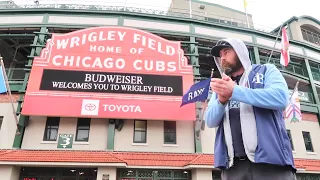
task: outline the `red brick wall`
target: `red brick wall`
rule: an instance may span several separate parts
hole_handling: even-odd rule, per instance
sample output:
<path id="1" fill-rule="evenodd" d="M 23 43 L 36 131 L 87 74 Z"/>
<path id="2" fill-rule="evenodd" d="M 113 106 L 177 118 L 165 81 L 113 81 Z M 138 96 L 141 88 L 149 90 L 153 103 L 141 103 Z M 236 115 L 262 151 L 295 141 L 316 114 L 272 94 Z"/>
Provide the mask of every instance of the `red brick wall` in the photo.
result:
<path id="1" fill-rule="evenodd" d="M 302 120 L 307 121 L 318 122 L 318 120 L 317 115 L 309 113 L 302 113 Z"/>
<path id="2" fill-rule="evenodd" d="M 10 99 L 8 95 L 6 94 L 0 94 L 0 103 L 10 103 Z M 21 94 L 12 94 L 13 102 L 17 102 L 18 98 L 19 100 L 20 95 Z"/>

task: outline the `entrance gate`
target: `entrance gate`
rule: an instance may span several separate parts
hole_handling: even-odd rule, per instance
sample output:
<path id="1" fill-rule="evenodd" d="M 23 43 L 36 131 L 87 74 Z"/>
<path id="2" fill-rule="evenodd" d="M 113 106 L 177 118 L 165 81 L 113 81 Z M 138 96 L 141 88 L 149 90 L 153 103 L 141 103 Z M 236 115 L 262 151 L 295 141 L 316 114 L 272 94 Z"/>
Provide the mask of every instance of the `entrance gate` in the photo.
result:
<path id="1" fill-rule="evenodd" d="M 118 180 L 191 180 L 191 173 L 190 171 L 180 170 L 162 170 L 142 169 L 118 169 Z"/>

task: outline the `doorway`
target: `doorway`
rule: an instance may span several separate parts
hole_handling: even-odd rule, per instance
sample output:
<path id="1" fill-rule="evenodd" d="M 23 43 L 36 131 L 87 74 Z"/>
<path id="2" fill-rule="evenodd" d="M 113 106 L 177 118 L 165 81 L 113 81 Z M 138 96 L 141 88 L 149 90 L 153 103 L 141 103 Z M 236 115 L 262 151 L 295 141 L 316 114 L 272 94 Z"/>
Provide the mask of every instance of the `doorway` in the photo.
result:
<path id="1" fill-rule="evenodd" d="M 119 180 L 191 180 L 191 173 L 190 171 L 182 170 L 166 170 L 146 169 L 118 169 L 117 175 L 118 179 Z"/>

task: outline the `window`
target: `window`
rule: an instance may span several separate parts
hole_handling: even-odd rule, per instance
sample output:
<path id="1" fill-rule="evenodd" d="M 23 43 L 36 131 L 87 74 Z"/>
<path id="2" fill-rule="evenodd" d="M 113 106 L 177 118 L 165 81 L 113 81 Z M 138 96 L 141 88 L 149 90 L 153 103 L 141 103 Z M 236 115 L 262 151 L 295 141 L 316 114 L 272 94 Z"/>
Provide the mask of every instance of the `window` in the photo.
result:
<path id="1" fill-rule="evenodd" d="M 135 120 L 134 123 L 134 137 L 133 142 L 136 143 L 146 143 L 147 129 L 147 121 L 139 120 Z"/>
<path id="2" fill-rule="evenodd" d="M 0 116 L 0 131 L 1 129 L 1 128 L 3 120 L 3 116 Z"/>
<path id="3" fill-rule="evenodd" d="M 58 132 L 60 119 L 59 117 L 47 117 L 47 119 L 46 123 L 44 136 L 43 140 L 46 141 L 56 141 L 57 139 Z"/>
<path id="4" fill-rule="evenodd" d="M 88 142 L 89 138 L 90 125 L 91 119 L 89 118 L 79 118 L 77 123 L 76 140 L 74 141 L 83 141 Z"/>
<path id="5" fill-rule="evenodd" d="M 294 148 L 291 135 L 291 131 L 289 130 L 287 130 L 287 132 L 291 145 L 293 151 L 294 149 Z"/>
<path id="6" fill-rule="evenodd" d="M 164 144 L 176 144 L 176 122 L 174 121 L 164 121 Z"/>
<path id="7" fill-rule="evenodd" d="M 305 131 L 302 132 L 303 136 L 306 149 L 307 152 L 313 152 L 313 148 L 311 140 L 310 133 L 308 132 L 303 132 Z"/>

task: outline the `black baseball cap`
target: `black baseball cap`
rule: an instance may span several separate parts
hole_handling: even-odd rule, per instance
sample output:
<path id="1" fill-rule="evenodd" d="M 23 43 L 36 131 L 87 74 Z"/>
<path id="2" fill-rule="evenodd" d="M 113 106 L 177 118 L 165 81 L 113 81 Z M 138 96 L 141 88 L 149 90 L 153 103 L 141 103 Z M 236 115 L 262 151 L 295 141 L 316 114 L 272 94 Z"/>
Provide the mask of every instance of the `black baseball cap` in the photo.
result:
<path id="1" fill-rule="evenodd" d="M 220 57 L 220 50 L 224 48 L 233 48 L 227 41 L 223 40 L 219 40 L 216 44 L 216 45 L 212 47 L 211 52 L 212 55 L 216 57 Z"/>

